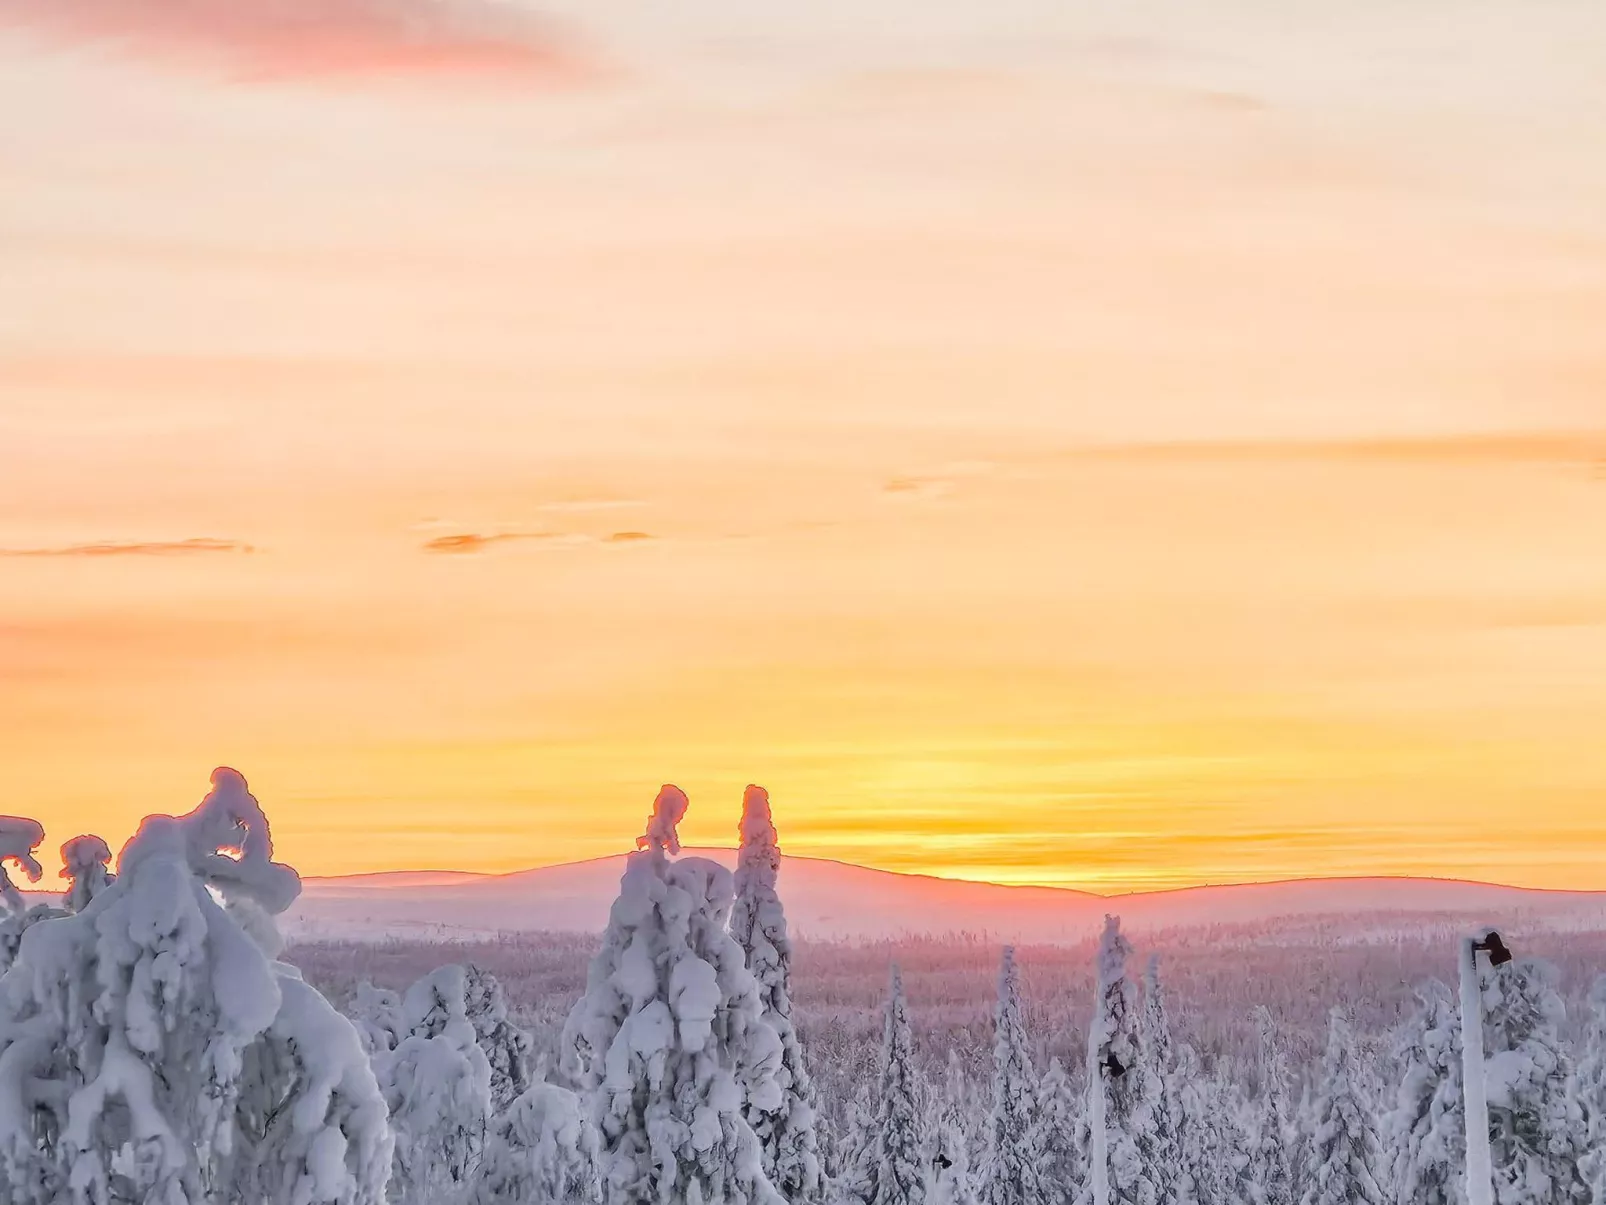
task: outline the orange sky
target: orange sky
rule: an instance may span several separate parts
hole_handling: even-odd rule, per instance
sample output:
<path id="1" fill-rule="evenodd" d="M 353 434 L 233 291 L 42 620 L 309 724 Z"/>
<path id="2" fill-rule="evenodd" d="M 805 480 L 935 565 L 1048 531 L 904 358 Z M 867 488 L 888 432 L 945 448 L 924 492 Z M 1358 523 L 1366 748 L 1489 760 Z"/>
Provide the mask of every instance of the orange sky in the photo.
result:
<path id="1" fill-rule="evenodd" d="M 0 0 L 0 453 L 0 808 L 41 818 L 51 847 L 87 828 L 119 844 L 144 812 L 190 807 L 219 762 L 244 770 L 273 819 L 283 855 L 309 874 L 418 866 L 513 869 L 627 848 L 660 782 L 689 789 L 688 841 L 728 843 L 746 781 L 770 787 L 787 849 L 896 869 L 1107 890 L 1335 873 L 1435 873 L 1553 887 L 1606 885 L 1606 137 L 1606 19 L 1592 0 L 1325 4 L 908 0 L 768 10 L 737 0 L 691 0 L 656 12 L 610 0 L 526 10 L 418 7 L 416 22 L 337 0 L 276 26 L 266 0 L 205 0 L 174 21 L 157 0 Z"/>

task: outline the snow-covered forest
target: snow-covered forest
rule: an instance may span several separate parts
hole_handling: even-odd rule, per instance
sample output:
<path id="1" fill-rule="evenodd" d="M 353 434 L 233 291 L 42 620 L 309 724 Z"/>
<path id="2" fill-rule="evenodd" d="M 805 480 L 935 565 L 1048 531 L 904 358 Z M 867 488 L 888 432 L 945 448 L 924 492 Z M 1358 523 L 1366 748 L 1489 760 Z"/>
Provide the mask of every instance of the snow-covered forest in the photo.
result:
<path id="1" fill-rule="evenodd" d="M 295 870 L 275 860 L 268 818 L 237 772 L 219 769 L 203 802 L 187 815 L 148 817 L 114 861 L 103 837 L 79 834 L 62 843 L 62 894 L 22 894 L 42 877 L 43 827 L 29 819 L 0 817 L 0 1199 L 8 1205 L 491 1205 L 495 1203 L 927 1205 L 1351 1205 L 1480 1205 L 1468 1196 L 1461 1009 L 1453 980 L 1458 934 L 1439 920 L 1358 935 L 1333 921 L 1276 931 L 1232 926 L 1151 934 L 1137 951 L 1113 916 L 1081 946 L 1008 948 L 984 937 L 814 944 L 788 934 L 777 831 L 765 791 L 750 786 L 742 802 L 736 872 L 679 851 L 687 797 L 668 785 L 655 798 L 604 931 L 464 943 L 322 943 L 286 948 L 277 921 L 301 890 Z M 1491 1196 L 1500 1205 L 1606 1204 L 1606 976 L 1606 934 L 1521 934 L 1510 962 L 1479 961 L 1472 993 L 1482 1021 Z"/>

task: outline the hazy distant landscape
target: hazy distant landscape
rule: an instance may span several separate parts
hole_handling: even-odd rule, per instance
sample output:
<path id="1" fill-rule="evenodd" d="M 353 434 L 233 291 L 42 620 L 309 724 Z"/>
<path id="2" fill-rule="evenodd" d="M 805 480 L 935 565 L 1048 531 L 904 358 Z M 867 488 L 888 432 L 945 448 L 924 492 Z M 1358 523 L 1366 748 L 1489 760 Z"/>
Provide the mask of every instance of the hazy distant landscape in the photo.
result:
<path id="1" fill-rule="evenodd" d="M 1425 923 L 1446 932 L 1496 916 L 1541 932 L 1606 929 L 1606 892 L 1554 892 L 1448 880 L 1397 878 L 1310 879 L 1105 896 L 1057 888 L 1021 887 L 886 872 L 837 861 L 783 856 L 789 923 L 799 936 L 812 939 L 880 939 L 965 933 L 1000 941 L 1081 943 L 1090 940 L 1106 913 L 1116 912 L 1131 932 L 1332 917 L 1334 925 L 1361 934 L 1372 932 L 1420 933 Z M 297 938 L 470 940 L 508 933 L 598 930 L 605 923 L 626 858 L 620 855 L 504 875 L 419 871 L 305 880 L 301 897 L 282 923 Z M 688 851 L 734 868 L 736 849 L 699 848 Z"/>

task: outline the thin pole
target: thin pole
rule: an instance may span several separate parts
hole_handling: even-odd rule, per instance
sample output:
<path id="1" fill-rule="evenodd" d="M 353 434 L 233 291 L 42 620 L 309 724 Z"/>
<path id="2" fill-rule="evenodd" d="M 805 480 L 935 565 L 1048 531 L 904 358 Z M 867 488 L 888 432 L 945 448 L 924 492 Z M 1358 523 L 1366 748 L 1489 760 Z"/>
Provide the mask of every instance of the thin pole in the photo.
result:
<path id="1" fill-rule="evenodd" d="M 1468 1205 L 1493 1205 L 1492 1176 L 1483 1037 L 1483 1015 L 1479 972 L 1482 965 L 1473 944 L 1482 938 L 1462 938 L 1460 950 L 1460 1002 L 1462 1037 L 1464 1104 L 1466 1135 L 1466 1188 Z"/>

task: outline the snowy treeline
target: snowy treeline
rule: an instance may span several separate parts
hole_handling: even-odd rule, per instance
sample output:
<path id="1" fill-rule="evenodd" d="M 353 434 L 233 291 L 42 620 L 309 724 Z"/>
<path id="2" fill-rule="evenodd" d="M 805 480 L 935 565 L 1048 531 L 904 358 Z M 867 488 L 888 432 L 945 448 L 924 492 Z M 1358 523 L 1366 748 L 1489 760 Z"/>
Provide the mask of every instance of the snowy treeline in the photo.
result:
<path id="1" fill-rule="evenodd" d="M 7 868 L 38 881 L 43 830 L 30 819 L 0 819 L 0 1199 L 22 1205 L 492 1205 L 499 1202 L 617 1205 L 1467 1205 L 1460 1013 L 1450 988 L 1427 979 L 1383 1031 L 1352 993 L 1307 988 L 1246 977 L 1231 940 L 1171 947 L 1143 962 L 1113 916 L 1093 947 L 1071 953 L 954 943 L 812 948 L 856 966 L 856 993 L 825 988 L 810 1011 L 798 944 L 787 930 L 777 834 L 766 792 L 750 786 L 743 801 L 737 871 L 678 852 L 686 795 L 667 785 L 657 795 L 601 939 L 514 943 L 400 978 L 419 950 L 393 945 L 364 949 L 386 986 L 339 980 L 343 1017 L 284 960 L 275 919 L 300 892 L 296 872 L 274 860 L 267 819 L 237 773 L 219 769 L 209 795 L 188 815 L 148 817 L 115 862 L 102 838 L 76 836 L 62 848 L 66 889 L 57 902 L 28 903 Z M 1554 964 L 1520 958 L 1479 969 L 1494 1201 L 1501 1205 L 1606 1205 L 1606 976 L 1568 1013 Z M 1189 998 L 1224 960 L 1231 1006 Z M 327 950 L 307 950 L 316 981 L 333 978 Z M 975 982 L 987 961 L 987 1015 L 974 1016 Z M 876 1007 L 862 997 L 864 972 L 880 965 Z M 561 969 L 591 957 L 582 985 Z M 484 962 L 510 973 L 511 994 Z"/>

